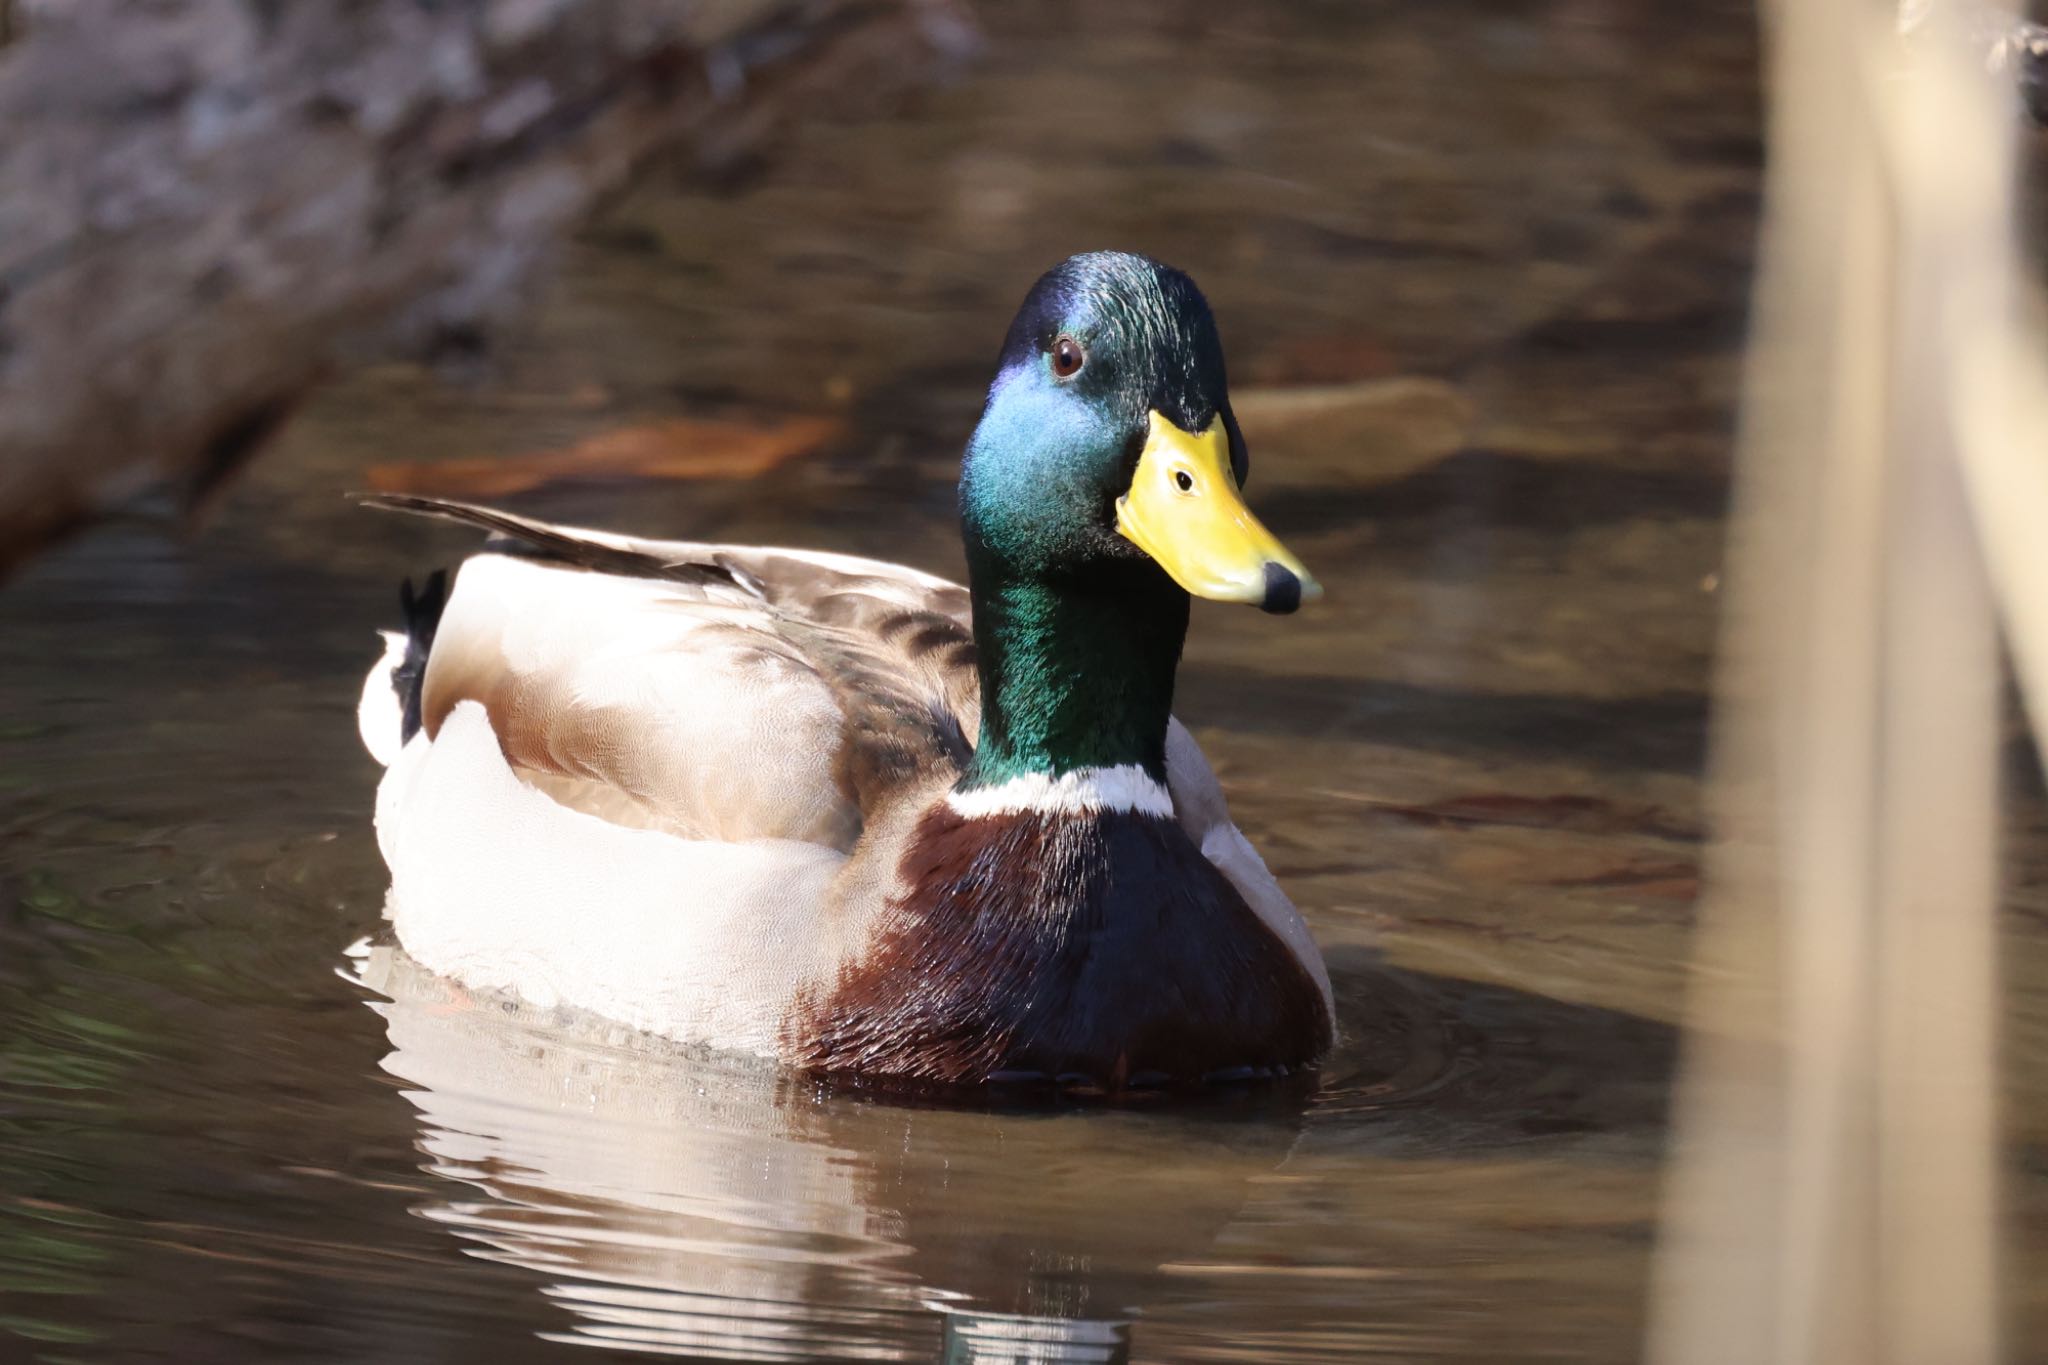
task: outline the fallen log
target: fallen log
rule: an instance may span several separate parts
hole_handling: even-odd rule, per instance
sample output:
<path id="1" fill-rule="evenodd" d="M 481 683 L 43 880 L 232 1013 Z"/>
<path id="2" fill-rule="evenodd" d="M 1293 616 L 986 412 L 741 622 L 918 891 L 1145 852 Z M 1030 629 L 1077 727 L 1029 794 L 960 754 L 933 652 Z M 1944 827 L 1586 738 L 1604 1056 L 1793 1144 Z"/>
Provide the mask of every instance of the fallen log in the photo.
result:
<path id="1" fill-rule="evenodd" d="M 523 302 L 552 247 L 652 154 L 681 146 L 713 159 L 751 148 L 796 110 L 836 112 L 940 72 L 971 50 L 975 31 L 954 0 L 340 0 L 301 5 L 262 0 L 0 0 L 0 404 L 0 579 L 48 543 L 148 489 L 166 489 L 194 508 L 261 449 L 305 392 L 336 366 L 472 344 Z"/>

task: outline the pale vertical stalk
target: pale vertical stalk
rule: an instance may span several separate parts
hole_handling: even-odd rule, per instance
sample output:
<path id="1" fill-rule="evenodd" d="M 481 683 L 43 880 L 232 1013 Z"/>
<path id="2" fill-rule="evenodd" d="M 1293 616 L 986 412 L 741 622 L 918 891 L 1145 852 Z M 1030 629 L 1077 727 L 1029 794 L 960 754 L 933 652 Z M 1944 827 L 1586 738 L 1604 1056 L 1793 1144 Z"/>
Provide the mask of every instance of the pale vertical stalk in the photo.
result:
<path id="1" fill-rule="evenodd" d="M 1990 585 L 1977 527 L 2027 513 L 2035 540 L 2048 502 L 2001 481 L 2008 506 L 1970 505 L 1963 433 L 1993 423 L 1973 462 L 1994 470 L 2040 463 L 2042 440 L 2011 421 L 2004 395 L 1958 384 L 1958 367 L 1978 363 L 2001 375 L 2011 366 L 1982 357 L 1986 343 L 2016 350 L 2011 187 L 2014 114 L 2002 91 L 1969 61 L 1965 34 L 1944 7 L 1902 81 L 1877 92 L 1872 121 L 1884 132 L 1899 206 L 1901 318 L 1892 457 L 1897 482 L 1887 591 L 1888 691 L 1882 742 L 1890 772 L 1882 821 L 1879 917 L 1884 1010 L 1879 1014 L 1881 1331 L 1889 1359 L 1905 1365 L 1987 1365 L 1997 1359 L 1996 849 L 2000 668 Z M 2006 581 L 2008 603 L 2038 613 L 2048 579 Z"/>
<path id="2" fill-rule="evenodd" d="M 1860 1013 L 1861 908 L 1868 893 L 1869 736 L 1876 712 L 1876 521 L 1883 491 L 1868 434 L 1868 374 L 1883 352 L 1851 345 L 1882 328 L 1881 201 L 1871 145 L 1841 140 L 1842 108 L 1853 101 L 1853 75 L 1839 49 L 1842 0 L 1767 9 L 1770 162 L 1729 560 L 1710 804 L 1716 834 L 1700 916 L 1686 1081 L 1680 1089 L 1653 1326 L 1653 1358 L 1663 1365 L 1815 1360 L 1819 1305 L 1842 1300 L 1833 1248 L 1839 1223 L 1858 1203 L 1836 1137 L 1855 1098 L 1855 1019 Z M 1795 963 L 1819 969 L 1819 978 L 1796 980 Z"/>
<path id="3" fill-rule="evenodd" d="M 2010 256 L 2001 196 L 1939 176 L 1940 155 L 1901 156 L 1906 132 L 1925 149 L 1971 143 L 1996 165 L 2006 112 L 1958 111 L 1921 70 L 1900 82 L 1901 48 L 1874 40 L 1875 11 L 1855 0 L 1802 0 L 1769 8 L 1771 143 L 1767 220 L 1747 377 L 1710 804 L 1717 832 L 1696 952 L 1696 985 L 1656 1283 L 1650 1355 L 1660 1365 L 1986 1365 L 1995 1358 L 1993 1024 L 1996 653 L 1984 576 L 1948 436 L 1957 367 L 1968 349 L 1955 301 L 1964 276 Z M 1951 56 L 1931 39 L 1922 64 Z M 2040 601 L 2041 579 L 2012 592 Z M 1977 261 L 1956 259 L 1967 234 Z"/>
<path id="4" fill-rule="evenodd" d="M 1959 475 L 1940 421 L 1943 366 L 1918 354 L 1926 369 L 1903 382 L 1887 599 L 1887 684 L 1881 743 L 1888 772 L 1880 818 L 1878 1007 L 1877 1214 L 1879 1359 L 1906 1365 L 1987 1365 L 1996 1359 L 1995 1234 L 1995 849 L 1999 668 L 1990 603 Z"/>
<path id="5" fill-rule="evenodd" d="M 1916 105 L 1894 112 L 1885 125 L 1898 162 L 1928 191 L 1916 202 L 1949 273 L 1934 307 L 1945 341 L 1940 358 L 1954 446 L 2006 635 L 2037 734 L 2048 730 L 2048 517 L 2048 340 L 2039 297 L 2020 267 L 2014 232 L 2015 124 L 2002 91 L 1951 47 L 1947 63 L 1922 62 Z M 2048 46 L 2048 29 L 2012 22 L 2002 9 L 2015 43 L 2037 51 Z"/>
<path id="6" fill-rule="evenodd" d="M 1696 949 L 1696 983 L 1657 1281 L 1651 1356 L 1663 1365 L 1851 1360 L 1859 1343 L 1836 1328 L 1869 1302 L 1869 1270 L 1840 1255 L 1866 1206 L 1868 1172 L 1848 1138 L 1852 1117 L 1867 1105 L 1868 1071 L 1862 1060 L 1875 754 L 1878 642 L 1877 572 L 1883 495 L 1879 403 L 1886 371 L 1888 226 L 1874 139 L 1843 112 L 1856 106 L 1855 76 L 1841 42 L 1853 19 L 1848 0 L 1814 0 L 1767 10 L 1771 155 L 1733 519 L 1710 806 L 1717 833 Z"/>

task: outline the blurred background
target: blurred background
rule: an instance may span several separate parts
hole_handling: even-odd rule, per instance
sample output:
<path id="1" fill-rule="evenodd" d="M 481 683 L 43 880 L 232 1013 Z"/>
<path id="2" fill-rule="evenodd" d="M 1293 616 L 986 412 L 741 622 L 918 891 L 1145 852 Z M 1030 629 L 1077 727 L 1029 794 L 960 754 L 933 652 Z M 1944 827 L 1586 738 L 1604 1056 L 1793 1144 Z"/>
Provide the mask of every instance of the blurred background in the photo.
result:
<path id="1" fill-rule="evenodd" d="M 574 1344 L 712 1360 L 1629 1361 L 1644 1358 L 1709 828 L 1709 725 L 1765 168 L 1763 49 L 1753 6 L 1577 0 L 1080 5 L 493 3 L 292 7 L 181 1 L 139 10 L 0 3 L 0 528 L 0 1159 L 0 1360 L 559 1360 Z M 376 777 L 351 714 L 401 582 L 465 554 L 462 534 L 353 508 L 351 489 L 426 491 L 644 535 L 820 546 L 961 574 L 952 485 L 1010 314 L 1038 273 L 1075 250 L 1143 250 L 1192 273 L 1217 311 L 1252 464 L 1249 500 L 1326 583 L 1325 603 L 1286 621 L 1198 605 L 1176 708 L 1211 753 L 1241 824 L 1311 921 L 1335 977 L 1343 1042 L 1311 1091 L 1115 1113 L 898 1109 L 706 1057 L 475 1006 L 374 946 L 386 881 L 369 824 Z M 2048 1359 L 2048 808 L 2017 700 L 1997 700 L 1996 1070 L 2001 1358 Z"/>

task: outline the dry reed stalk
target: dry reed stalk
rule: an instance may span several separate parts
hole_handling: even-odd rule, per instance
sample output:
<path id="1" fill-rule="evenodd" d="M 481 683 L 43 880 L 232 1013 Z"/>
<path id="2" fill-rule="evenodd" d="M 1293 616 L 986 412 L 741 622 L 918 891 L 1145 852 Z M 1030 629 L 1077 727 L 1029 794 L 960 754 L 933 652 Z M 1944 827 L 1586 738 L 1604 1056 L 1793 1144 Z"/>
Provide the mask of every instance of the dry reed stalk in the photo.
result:
<path id="1" fill-rule="evenodd" d="M 2044 551 L 2021 531 L 2048 510 L 2019 410 L 2023 373 L 2038 396 L 2048 373 L 2022 343 L 2011 300 L 2011 109 L 1938 13 L 1908 48 L 1856 0 L 1801 0 L 1768 10 L 1772 129 L 1766 230 L 1746 391 L 1711 797 L 1718 836 L 1696 949 L 1696 985 L 1656 1283 L 1650 1357 L 1660 1365 L 1985 1365 L 1996 1359 L 1995 864 L 1998 665 L 1986 552 L 2031 682 L 2048 682 Z"/>

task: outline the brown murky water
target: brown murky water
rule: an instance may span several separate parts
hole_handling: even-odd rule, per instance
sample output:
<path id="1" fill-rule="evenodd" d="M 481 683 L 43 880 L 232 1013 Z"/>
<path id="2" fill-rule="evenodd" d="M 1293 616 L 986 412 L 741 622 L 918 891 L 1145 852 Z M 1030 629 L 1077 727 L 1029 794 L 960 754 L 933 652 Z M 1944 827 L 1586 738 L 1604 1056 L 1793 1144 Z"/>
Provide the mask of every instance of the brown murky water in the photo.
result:
<path id="1" fill-rule="evenodd" d="M 323 393 L 202 540 L 181 544 L 147 523 L 102 530 L 0 596 L 0 1359 L 533 1361 L 596 1345 L 711 1359 L 1631 1361 L 1639 1341 L 1701 832 L 1700 789 L 1723 505 L 1759 166 L 1752 21 L 1743 6 L 1461 0 L 1427 7 L 1170 3 L 990 14 L 993 49 L 973 78 L 878 123 L 808 126 L 773 164 L 661 170 L 575 247 L 531 330 L 485 360 L 355 374 Z M 368 823 L 376 770 L 353 736 L 353 699 L 401 577 L 461 553 L 457 535 L 347 509 L 340 491 L 400 477 L 465 491 L 465 458 L 553 450 L 627 428 L 688 469 L 669 422 L 832 418 L 835 433 L 750 477 L 548 479 L 508 500 L 540 515 L 678 536 L 801 542 L 958 572 L 950 481 L 1008 314 L 1036 272 L 1070 250 L 1143 248 L 1193 271 L 1219 311 L 1254 460 L 1253 501 L 1329 585 L 1324 607 L 1286 620 L 1200 606 L 1179 705 L 1218 763 L 1241 822 L 1303 907 L 1330 956 L 1346 1039 L 1312 1093 L 1233 1095 L 1199 1109 L 971 1113 L 838 1097 L 772 1072 L 467 1000 L 384 952 L 345 951 L 377 928 L 384 882 Z M 2034 768 L 2015 747 L 2007 1042 L 2017 1357 L 2041 1349 L 2048 1228 L 2048 824 Z"/>

